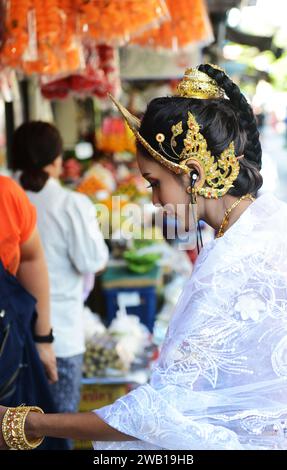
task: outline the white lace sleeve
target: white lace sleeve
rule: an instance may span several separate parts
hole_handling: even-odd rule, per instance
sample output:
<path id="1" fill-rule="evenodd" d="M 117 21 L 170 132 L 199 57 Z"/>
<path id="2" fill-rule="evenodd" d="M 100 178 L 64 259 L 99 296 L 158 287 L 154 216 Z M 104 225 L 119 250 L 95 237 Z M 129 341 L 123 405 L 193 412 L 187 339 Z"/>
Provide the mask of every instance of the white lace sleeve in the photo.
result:
<path id="1" fill-rule="evenodd" d="M 240 449 L 242 448 L 235 433 L 221 426 L 216 426 L 201 422 L 197 422 L 192 416 L 185 416 L 182 411 L 169 402 L 169 398 L 149 385 L 145 385 L 131 392 L 126 396 L 116 402 L 111 406 L 103 408 L 97 411 L 98 415 L 111 426 L 129 435 L 135 436 L 142 441 L 150 444 L 156 448 L 173 449 Z M 97 443 L 96 448 L 118 449 L 123 448 L 123 443 Z M 154 447 L 146 446 L 147 450 Z M 129 443 L 127 448 L 131 448 L 131 443 Z M 187 389 L 184 393 L 188 393 Z"/>

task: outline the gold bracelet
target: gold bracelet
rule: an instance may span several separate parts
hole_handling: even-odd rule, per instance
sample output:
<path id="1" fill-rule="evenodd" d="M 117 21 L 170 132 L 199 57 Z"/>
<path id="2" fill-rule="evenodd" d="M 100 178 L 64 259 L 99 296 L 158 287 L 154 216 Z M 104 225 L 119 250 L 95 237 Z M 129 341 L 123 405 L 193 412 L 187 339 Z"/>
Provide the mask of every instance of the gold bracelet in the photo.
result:
<path id="1" fill-rule="evenodd" d="M 21 450 L 31 450 L 39 446 L 43 441 L 45 437 L 38 438 L 29 442 L 26 436 L 24 428 L 27 415 L 30 411 L 40 413 L 45 413 L 41 408 L 32 406 L 20 406 L 15 408 L 8 408 L 5 413 L 3 418 L 2 427 L 2 431 L 3 437 L 8 447 L 12 449 Z"/>

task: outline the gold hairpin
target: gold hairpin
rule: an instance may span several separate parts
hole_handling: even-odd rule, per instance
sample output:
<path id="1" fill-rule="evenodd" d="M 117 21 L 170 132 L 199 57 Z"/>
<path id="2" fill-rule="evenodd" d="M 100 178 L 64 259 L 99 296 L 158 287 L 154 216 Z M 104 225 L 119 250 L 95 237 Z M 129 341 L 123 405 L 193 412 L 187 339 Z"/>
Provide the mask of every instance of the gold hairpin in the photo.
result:
<path id="1" fill-rule="evenodd" d="M 175 125 L 174 125 L 171 127 L 172 135 L 170 143 L 171 144 L 171 148 L 174 154 L 180 159 L 180 155 L 176 152 L 175 147 L 177 146 L 176 137 L 182 134 L 183 132 L 182 123 L 180 120 L 180 122 Z"/>

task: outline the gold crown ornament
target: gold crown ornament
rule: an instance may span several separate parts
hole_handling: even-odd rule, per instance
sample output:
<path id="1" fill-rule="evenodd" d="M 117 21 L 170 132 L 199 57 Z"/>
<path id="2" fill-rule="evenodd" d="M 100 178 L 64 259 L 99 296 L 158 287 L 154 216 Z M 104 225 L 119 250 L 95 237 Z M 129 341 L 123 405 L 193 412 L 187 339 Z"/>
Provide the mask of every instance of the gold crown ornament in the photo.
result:
<path id="1" fill-rule="evenodd" d="M 177 142 L 175 138 L 184 133 L 182 120 L 170 127 L 172 135 L 168 149 L 172 151 L 173 155 L 169 154 L 164 147 L 166 138 L 165 133 L 157 133 L 154 137 L 158 150 L 149 144 L 139 132 L 141 122 L 138 118 L 134 116 L 112 96 L 109 95 L 112 100 L 125 119 L 127 123 L 137 139 L 154 159 L 176 174 L 189 174 L 192 167 L 192 163 L 196 162 L 200 164 L 204 175 L 200 182 L 196 187 L 196 193 L 206 198 L 216 198 L 224 196 L 231 187 L 239 174 L 240 168 L 239 162 L 236 156 L 233 142 L 220 154 L 219 158 L 215 158 L 208 149 L 207 143 L 204 137 L 200 132 L 200 127 L 192 113 L 188 112 L 186 124 L 187 128 L 186 134 L 183 140 L 184 147 L 180 155 L 176 151 Z M 207 99 L 220 98 L 224 97 L 224 91 L 217 85 L 216 81 L 212 79 L 206 74 L 196 69 L 188 69 L 178 87 L 179 96 L 184 97 L 202 99 Z"/>
<path id="2" fill-rule="evenodd" d="M 182 80 L 179 84 L 177 88 L 178 95 L 182 97 L 190 98 L 205 99 L 209 99 L 224 98 L 224 90 L 218 86 L 217 82 L 206 74 L 202 72 L 195 68 L 190 68 L 185 71 L 184 76 Z"/>

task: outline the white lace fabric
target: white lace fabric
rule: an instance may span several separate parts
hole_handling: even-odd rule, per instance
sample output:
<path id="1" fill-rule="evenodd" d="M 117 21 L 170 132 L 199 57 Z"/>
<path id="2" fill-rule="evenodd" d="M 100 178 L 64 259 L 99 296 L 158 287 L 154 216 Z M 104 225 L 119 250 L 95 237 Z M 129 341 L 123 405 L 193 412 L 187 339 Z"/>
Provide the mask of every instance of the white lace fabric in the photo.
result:
<path id="1" fill-rule="evenodd" d="M 183 291 L 170 323 L 160 356 L 153 369 L 150 383 L 139 387 L 111 405 L 94 411 L 109 425 L 128 435 L 136 437 L 138 441 L 108 442 L 94 442 L 94 449 L 253 449 L 287 449 L 286 429 L 287 423 L 287 205 L 270 194 L 263 194 L 249 207 L 223 237 L 212 241 L 205 246 L 197 260 L 193 273 Z"/>

